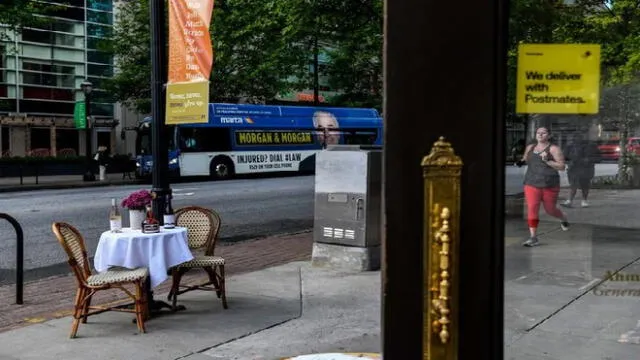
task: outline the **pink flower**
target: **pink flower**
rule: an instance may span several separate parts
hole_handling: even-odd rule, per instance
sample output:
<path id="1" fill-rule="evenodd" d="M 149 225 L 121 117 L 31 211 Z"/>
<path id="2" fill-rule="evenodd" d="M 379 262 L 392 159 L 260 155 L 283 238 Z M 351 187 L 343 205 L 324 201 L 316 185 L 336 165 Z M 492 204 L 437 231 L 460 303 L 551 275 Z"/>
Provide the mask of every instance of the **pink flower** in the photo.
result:
<path id="1" fill-rule="evenodd" d="M 122 200 L 121 205 L 122 207 L 127 208 L 133 210 L 145 210 L 147 205 L 150 205 L 152 201 L 152 197 L 150 192 L 145 189 L 134 192 L 127 197 Z"/>

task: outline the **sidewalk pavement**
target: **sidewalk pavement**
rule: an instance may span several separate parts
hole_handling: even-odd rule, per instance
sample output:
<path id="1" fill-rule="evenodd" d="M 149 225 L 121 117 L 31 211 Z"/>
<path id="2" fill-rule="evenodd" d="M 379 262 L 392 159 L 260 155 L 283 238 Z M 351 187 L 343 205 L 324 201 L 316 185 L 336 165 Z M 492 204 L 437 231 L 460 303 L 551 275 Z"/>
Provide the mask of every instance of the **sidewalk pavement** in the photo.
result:
<path id="1" fill-rule="evenodd" d="M 66 317 L 6 332 L 0 334 L 0 358 L 4 360 L 33 360 L 61 359 L 70 360 L 133 359 L 166 360 L 173 359 L 198 360 L 227 359 L 273 359 L 320 352 L 380 352 L 380 272 L 350 273 L 314 268 L 307 262 L 295 262 L 258 271 L 229 277 L 227 283 L 228 310 L 224 310 L 219 299 L 211 292 L 195 291 L 180 295 L 179 300 L 186 310 L 159 316 L 146 322 L 147 334 L 138 334 L 130 314 L 109 312 L 90 317 L 87 324 L 80 324 L 77 339 L 68 339 L 72 319 Z"/>
<path id="2" fill-rule="evenodd" d="M 228 277 L 229 310 L 223 310 L 219 299 L 209 292 L 190 292 L 178 298 L 187 310 L 153 319 L 147 323 L 148 334 L 138 335 L 129 314 L 107 313 L 90 318 L 88 324 L 80 324 L 79 339 L 67 339 L 72 320 L 67 316 L 0 333 L 0 346 L 0 359 L 12 360 L 49 359 L 177 359 L 200 360 L 223 359 L 273 359 L 320 352 L 380 352 L 380 272 L 350 273 L 311 267 L 308 261 L 301 261 Z M 574 221 L 569 231 L 560 231 L 558 222 L 543 218 L 540 228 L 541 246 L 532 248 L 520 246 L 528 231 L 524 219 L 508 220 L 505 225 L 505 360 L 628 360 L 637 358 L 640 342 L 640 309 L 637 305 L 640 294 L 640 228 L 626 228 L 632 221 L 620 216 L 638 205 L 636 198 L 640 192 L 629 190 L 617 192 L 610 190 L 594 194 L 591 208 L 567 209 Z M 272 248 L 273 252 L 284 251 L 294 241 Z M 73 297 L 72 288 L 64 291 L 65 297 Z M 622 276 L 622 280 L 610 277 L 613 273 Z M 158 299 L 167 293 L 157 290 Z"/>
<path id="3" fill-rule="evenodd" d="M 640 229 L 631 229 L 615 226 L 614 217 L 606 217 L 614 227 L 573 222 L 570 230 L 566 232 L 560 230 L 558 221 L 542 221 L 540 228 L 540 246 L 532 248 L 522 247 L 521 243 L 529 234 L 525 220 L 508 221 L 506 229 L 505 276 L 505 358 L 509 360 L 626 360 L 638 358 L 640 339 L 640 308 L 637 301 L 640 296 Z M 573 209 L 573 218 L 580 218 L 584 222 L 598 222 L 596 213 L 605 214 L 607 208 L 594 207 L 587 209 Z M 622 276 L 622 281 L 611 274 Z"/>
<path id="4" fill-rule="evenodd" d="M 15 285 L 0 286 L 0 332 L 71 315 L 76 287 L 75 279 L 72 274 L 60 276 L 53 276 L 25 283 L 24 290 L 24 305 L 15 305 Z M 311 231 L 297 233 L 287 234 L 231 243 L 220 243 L 216 249 L 216 254 L 222 256 L 227 262 L 225 269 L 228 276 L 260 270 L 267 267 L 285 264 L 289 262 L 307 260 L 311 258 L 313 240 Z M 94 298 L 94 303 L 110 303 L 127 297 L 117 291 L 111 292 L 99 292 Z M 203 272 L 193 271 L 186 273 L 183 280 L 186 284 L 203 280 L 206 276 Z M 158 294 L 167 293 L 170 288 L 170 281 L 166 281 L 153 290 Z"/>
<path id="5" fill-rule="evenodd" d="M 24 191 L 42 189 L 60 189 L 80 187 L 91 187 L 117 185 L 139 184 L 143 181 L 135 178 L 128 178 L 122 179 L 122 174 L 117 173 L 115 174 L 108 174 L 106 180 L 102 181 L 98 180 L 89 182 L 82 181 L 82 175 L 58 175 L 34 176 L 26 176 L 22 178 L 22 185 L 20 177 L 0 177 L 0 192 L 7 192 Z"/>

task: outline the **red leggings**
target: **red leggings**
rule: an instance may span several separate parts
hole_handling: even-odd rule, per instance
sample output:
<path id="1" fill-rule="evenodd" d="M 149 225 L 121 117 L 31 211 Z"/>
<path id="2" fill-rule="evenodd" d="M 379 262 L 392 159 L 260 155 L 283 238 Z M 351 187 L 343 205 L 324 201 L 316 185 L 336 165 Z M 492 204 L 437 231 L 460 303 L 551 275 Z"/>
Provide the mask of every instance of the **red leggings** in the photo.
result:
<path id="1" fill-rule="evenodd" d="M 524 187 L 525 198 L 527 203 L 528 213 L 528 224 L 530 228 L 537 228 L 539 222 L 539 218 L 538 216 L 541 202 L 543 205 L 546 213 L 557 218 L 563 219 L 564 215 L 561 210 L 557 208 L 557 200 L 560 189 L 559 187 L 551 188 L 537 188 L 526 184 Z"/>

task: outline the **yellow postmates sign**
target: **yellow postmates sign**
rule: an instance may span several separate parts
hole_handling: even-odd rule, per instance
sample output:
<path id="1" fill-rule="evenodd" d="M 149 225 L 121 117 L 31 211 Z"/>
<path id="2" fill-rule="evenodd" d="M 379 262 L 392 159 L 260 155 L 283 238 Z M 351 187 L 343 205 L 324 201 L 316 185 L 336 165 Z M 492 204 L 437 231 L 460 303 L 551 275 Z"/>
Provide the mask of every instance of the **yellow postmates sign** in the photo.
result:
<path id="1" fill-rule="evenodd" d="M 600 83 L 600 45 L 592 44 L 520 44 L 518 50 L 517 86 L 516 97 L 516 113 L 573 114 L 597 114 L 599 107 Z"/>

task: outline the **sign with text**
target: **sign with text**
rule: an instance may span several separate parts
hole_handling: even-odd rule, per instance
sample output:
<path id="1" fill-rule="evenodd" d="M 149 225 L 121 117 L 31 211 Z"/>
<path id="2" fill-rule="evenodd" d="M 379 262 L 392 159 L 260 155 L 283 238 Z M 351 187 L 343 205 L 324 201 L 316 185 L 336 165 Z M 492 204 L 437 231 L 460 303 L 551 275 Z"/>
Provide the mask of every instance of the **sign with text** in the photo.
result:
<path id="1" fill-rule="evenodd" d="M 235 131 L 236 145 L 306 145 L 315 143 L 312 132 L 298 131 L 283 131 L 278 130 L 274 131 Z"/>
<path id="2" fill-rule="evenodd" d="M 577 114 L 597 114 L 599 109 L 600 85 L 600 45 L 592 44 L 520 44 L 518 50 L 517 87 L 516 92 L 516 113 Z"/>
<path id="3" fill-rule="evenodd" d="M 166 124 L 172 124 L 192 122 L 207 123 L 207 107 L 209 96 L 209 79 L 212 67 L 213 53 L 209 29 L 214 4 L 214 0 L 169 0 L 169 55 L 167 93 L 167 111 Z M 196 93 L 199 96 L 196 101 L 203 101 L 206 106 L 194 106 L 188 103 Z M 197 110 L 201 113 L 193 114 Z M 179 105 L 180 100 L 183 104 Z"/>
<path id="4" fill-rule="evenodd" d="M 258 152 L 254 153 L 246 152 L 238 153 L 235 157 L 235 166 L 237 173 L 242 173 L 286 171 L 299 171 L 300 163 L 309 157 L 314 152 L 304 151 L 299 152 Z"/>
<path id="5" fill-rule="evenodd" d="M 167 124 L 208 123 L 208 96 L 209 82 L 194 82 L 192 83 L 180 83 L 172 84 L 167 88 L 166 113 Z"/>

